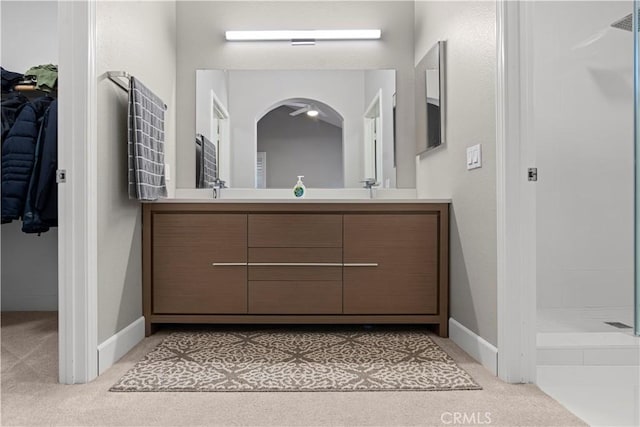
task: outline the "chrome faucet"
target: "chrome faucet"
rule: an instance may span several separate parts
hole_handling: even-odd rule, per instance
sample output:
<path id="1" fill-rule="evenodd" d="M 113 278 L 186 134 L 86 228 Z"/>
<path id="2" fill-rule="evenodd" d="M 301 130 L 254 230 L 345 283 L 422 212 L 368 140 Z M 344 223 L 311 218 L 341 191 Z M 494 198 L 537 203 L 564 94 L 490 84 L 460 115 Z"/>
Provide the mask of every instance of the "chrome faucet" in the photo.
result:
<path id="1" fill-rule="evenodd" d="M 365 184 L 364 185 L 363 187 L 369 190 L 369 193 L 370 199 L 373 199 L 373 187 L 377 185 L 378 184 L 375 179 L 376 178 L 367 178 L 363 181 L 359 181 Z"/>
<path id="2" fill-rule="evenodd" d="M 226 188 L 226 182 L 217 178 L 214 179 L 212 188 L 213 190 L 213 198 L 216 199 L 220 198 L 221 194 L 221 189 Z"/>

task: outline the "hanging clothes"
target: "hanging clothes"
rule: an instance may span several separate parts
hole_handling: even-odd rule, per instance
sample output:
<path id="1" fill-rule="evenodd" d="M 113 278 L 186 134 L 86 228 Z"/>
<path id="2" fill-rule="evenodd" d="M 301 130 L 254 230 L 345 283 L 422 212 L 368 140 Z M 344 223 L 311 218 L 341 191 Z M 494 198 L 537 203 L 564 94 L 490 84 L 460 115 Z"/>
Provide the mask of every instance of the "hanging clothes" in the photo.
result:
<path id="1" fill-rule="evenodd" d="M 23 218 L 22 231 L 26 233 L 40 233 L 48 231 L 50 227 L 57 227 L 57 186 L 55 180 L 57 165 L 57 99 L 50 104 L 45 114 L 35 152 L 34 166 L 29 186 Z"/>
<path id="2" fill-rule="evenodd" d="M 2 93 L 8 92 L 12 91 L 14 86 L 20 82 L 23 78 L 22 74 L 10 71 L 0 67 L 1 87 Z"/>
<path id="3" fill-rule="evenodd" d="M 53 100 L 51 97 L 43 97 L 27 103 L 20 109 L 15 121 L 2 145 L 2 154 L 1 163 L 2 167 L 1 180 L 1 222 L 4 223 L 21 218 L 24 212 L 25 204 L 34 164 L 37 143 L 42 121 L 45 113 Z"/>
<path id="4" fill-rule="evenodd" d="M 39 65 L 31 68 L 25 72 L 25 78 L 35 78 L 35 88 L 46 92 L 50 92 L 56 89 L 57 85 L 58 71 L 57 65 L 51 64 L 44 65 Z"/>
<path id="5" fill-rule="evenodd" d="M 22 93 L 15 92 L 8 95 L 7 99 L 3 100 L 0 105 L 1 105 L 1 141 L 5 141 L 11 128 L 15 122 L 17 116 L 22 107 L 29 101 Z"/>

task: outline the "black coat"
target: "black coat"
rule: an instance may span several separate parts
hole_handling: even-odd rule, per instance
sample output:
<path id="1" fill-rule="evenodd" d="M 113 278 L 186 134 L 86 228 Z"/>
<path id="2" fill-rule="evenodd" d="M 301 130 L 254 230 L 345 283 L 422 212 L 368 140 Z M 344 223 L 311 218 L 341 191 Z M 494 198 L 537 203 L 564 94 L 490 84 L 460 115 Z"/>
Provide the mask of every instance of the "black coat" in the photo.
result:
<path id="1" fill-rule="evenodd" d="M 46 111 L 53 99 L 49 97 L 43 97 L 26 104 L 19 110 L 14 124 L 2 144 L 1 210 L 1 223 L 9 222 L 22 216 L 24 211 L 27 193 L 33 169 L 36 148 L 41 122 Z"/>
<path id="2" fill-rule="evenodd" d="M 23 105 L 27 103 L 28 99 L 20 93 L 15 92 L 10 94 L 6 100 L 2 100 L 0 109 L 1 113 L 1 140 L 5 141 L 11 128 L 15 122 L 17 116 Z"/>
<path id="3" fill-rule="evenodd" d="M 57 101 L 53 101 L 45 114 L 36 148 L 34 167 L 29 186 L 23 220 L 22 231 L 26 233 L 39 233 L 48 231 L 49 227 L 57 226 L 57 186 L 55 178 L 57 167 Z"/>

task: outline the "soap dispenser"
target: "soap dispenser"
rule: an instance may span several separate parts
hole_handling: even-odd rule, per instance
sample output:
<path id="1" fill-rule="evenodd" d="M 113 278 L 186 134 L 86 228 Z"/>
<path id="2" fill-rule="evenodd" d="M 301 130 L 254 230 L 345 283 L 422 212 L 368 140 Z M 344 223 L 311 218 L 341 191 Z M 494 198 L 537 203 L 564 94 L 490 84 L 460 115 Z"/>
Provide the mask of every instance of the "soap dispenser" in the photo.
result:
<path id="1" fill-rule="evenodd" d="M 306 189 L 302 180 L 305 176 L 298 176 L 298 180 L 294 188 L 293 189 L 293 193 L 296 198 L 304 198 Z"/>

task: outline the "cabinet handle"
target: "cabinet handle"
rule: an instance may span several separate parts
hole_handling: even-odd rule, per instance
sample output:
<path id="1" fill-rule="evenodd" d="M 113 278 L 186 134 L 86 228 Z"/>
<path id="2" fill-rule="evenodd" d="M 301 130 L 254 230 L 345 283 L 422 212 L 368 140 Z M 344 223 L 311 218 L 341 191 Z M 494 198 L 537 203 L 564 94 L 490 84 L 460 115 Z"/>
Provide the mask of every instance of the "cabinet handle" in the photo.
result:
<path id="1" fill-rule="evenodd" d="M 281 263 L 271 262 L 263 263 L 255 262 L 251 262 L 247 264 L 250 266 L 309 266 L 332 267 L 340 267 L 344 265 L 341 263 L 286 263 L 288 262 Z"/>
<path id="2" fill-rule="evenodd" d="M 246 262 L 216 262 L 212 263 L 212 266 L 247 266 L 248 263 Z"/>
<path id="3" fill-rule="evenodd" d="M 379 264 L 377 263 L 344 263 L 343 266 L 346 267 L 378 267 Z"/>

